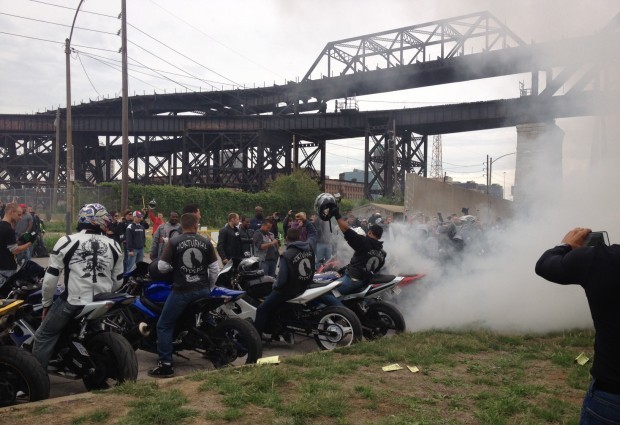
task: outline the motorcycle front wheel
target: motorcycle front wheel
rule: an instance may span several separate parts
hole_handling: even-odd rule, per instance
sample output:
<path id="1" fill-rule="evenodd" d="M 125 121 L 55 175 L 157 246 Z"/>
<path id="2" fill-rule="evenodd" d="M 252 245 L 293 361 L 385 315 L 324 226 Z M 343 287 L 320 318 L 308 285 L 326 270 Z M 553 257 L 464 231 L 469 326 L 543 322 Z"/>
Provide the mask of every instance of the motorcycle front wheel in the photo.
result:
<path id="1" fill-rule="evenodd" d="M 50 383 L 46 372 L 33 355 L 26 351 L 14 346 L 0 346 L 0 407 L 2 407 L 46 399 L 49 397 L 50 389 Z"/>
<path id="2" fill-rule="evenodd" d="M 406 326 L 404 318 L 402 314 L 397 307 L 390 303 L 383 301 L 375 301 L 369 305 L 365 314 L 360 317 L 363 328 L 364 337 L 370 340 L 382 337 L 392 331 L 395 333 L 401 333 L 406 330 Z"/>
<path id="3" fill-rule="evenodd" d="M 248 364 L 255 363 L 262 355 L 262 342 L 257 330 L 252 324 L 245 320 L 236 318 L 229 318 L 218 324 L 214 330 L 213 338 L 218 346 L 207 355 L 217 369 L 233 362 L 240 364 Z"/>
<path id="4" fill-rule="evenodd" d="M 342 347 L 348 346 L 362 339 L 362 327 L 360 321 L 353 311 L 345 307 L 337 306 L 332 306 L 322 309 L 319 313 L 317 328 L 317 333 L 314 337 L 319 348 L 323 350 L 331 350 Z"/>
<path id="5" fill-rule="evenodd" d="M 126 381 L 136 381 L 138 374 L 138 361 L 134 350 L 130 343 L 121 335 L 111 332 L 104 332 L 94 336 L 86 345 L 88 351 L 95 366 L 95 373 L 83 377 L 83 381 L 87 390 L 105 389 L 122 383 Z"/>

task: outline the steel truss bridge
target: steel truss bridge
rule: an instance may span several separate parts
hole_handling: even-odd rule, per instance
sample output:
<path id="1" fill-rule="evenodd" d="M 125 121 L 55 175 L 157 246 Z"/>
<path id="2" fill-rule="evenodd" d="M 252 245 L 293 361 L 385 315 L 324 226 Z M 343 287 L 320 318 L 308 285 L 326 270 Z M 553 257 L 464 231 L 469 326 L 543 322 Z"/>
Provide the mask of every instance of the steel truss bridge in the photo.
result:
<path id="1" fill-rule="evenodd" d="M 322 181 L 325 177 L 326 141 L 335 139 L 364 138 L 367 194 L 389 195 L 403 188 L 406 172 L 427 176 L 428 135 L 498 128 L 530 123 L 551 122 L 557 118 L 604 114 L 617 106 L 620 13 L 602 31 L 588 37 L 528 45 L 487 11 L 328 43 L 301 81 L 267 87 L 220 91 L 147 95 L 130 97 L 129 143 L 129 171 L 133 183 L 235 188 L 252 191 L 260 190 L 271 178 L 305 168 Z M 0 115 L 0 187 L 29 187 L 66 181 L 65 133 L 61 130 L 57 140 L 56 110 L 36 115 Z M 525 73 L 531 74 L 531 90 L 518 98 L 384 111 L 362 112 L 352 109 L 328 113 L 326 102 L 350 97 Z M 86 185 L 119 180 L 122 175 L 121 98 L 113 98 L 73 106 L 74 178 Z M 62 110 L 60 128 L 65 128 Z"/>

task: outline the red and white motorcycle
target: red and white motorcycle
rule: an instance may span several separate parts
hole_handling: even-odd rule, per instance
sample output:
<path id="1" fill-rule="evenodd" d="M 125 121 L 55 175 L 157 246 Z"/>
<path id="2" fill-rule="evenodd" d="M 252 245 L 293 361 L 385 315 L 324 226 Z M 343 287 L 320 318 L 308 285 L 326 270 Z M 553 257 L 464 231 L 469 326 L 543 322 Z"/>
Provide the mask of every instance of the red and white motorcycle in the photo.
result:
<path id="1" fill-rule="evenodd" d="M 374 274 L 367 285 L 355 293 L 341 295 L 336 287 L 332 292 L 343 304 L 357 315 L 361 323 L 364 337 L 368 339 L 376 339 L 391 333 L 400 333 L 406 331 L 406 324 L 403 316 L 397 306 L 384 300 L 383 298 L 400 294 L 403 287 L 408 285 L 419 279 L 421 275 L 398 276 L 392 275 Z M 317 273 L 314 277 L 315 282 L 327 283 L 340 282 L 341 275 L 336 271 Z"/>

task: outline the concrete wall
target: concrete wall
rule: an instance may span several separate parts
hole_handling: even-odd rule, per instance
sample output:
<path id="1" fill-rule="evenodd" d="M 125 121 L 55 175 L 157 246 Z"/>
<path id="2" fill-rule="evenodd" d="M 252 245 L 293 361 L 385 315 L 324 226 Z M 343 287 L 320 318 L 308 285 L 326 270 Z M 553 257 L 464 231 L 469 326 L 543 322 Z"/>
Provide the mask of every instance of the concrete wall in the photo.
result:
<path id="1" fill-rule="evenodd" d="M 405 185 L 405 218 L 410 218 L 419 213 L 423 213 L 431 217 L 436 217 L 437 212 L 441 212 L 445 216 L 454 213 L 462 215 L 461 211 L 463 207 L 469 208 L 469 214 L 479 217 L 483 223 L 490 223 L 495 221 L 498 216 L 504 219 L 513 217 L 513 205 L 511 201 L 489 196 L 483 193 L 456 187 L 444 182 L 425 178 L 414 174 L 407 174 Z"/>

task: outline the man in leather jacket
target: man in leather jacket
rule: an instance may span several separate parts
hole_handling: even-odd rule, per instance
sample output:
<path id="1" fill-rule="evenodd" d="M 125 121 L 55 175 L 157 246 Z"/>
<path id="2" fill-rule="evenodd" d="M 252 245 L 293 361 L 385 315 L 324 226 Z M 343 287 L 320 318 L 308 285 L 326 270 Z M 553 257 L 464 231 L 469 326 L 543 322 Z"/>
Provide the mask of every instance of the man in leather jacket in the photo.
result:
<path id="1" fill-rule="evenodd" d="M 577 284 L 583 287 L 587 298 L 595 330 L 594 359 L 590 372 L 592 379 L 583 401 L 580 424 L 603 424 L 620 423 L 620 255 L 620 245 L 615 244 L 607 247 L 604 243 L 584 247 L 586 239 L 592 230 L 585 228 L 575 228 L 566 234 L 561 244 L 546 251 L 537 262 L 535 268 L 536 273 L 547 280 L 560 284 Z"/>
<path id="2" fill-rule="evenodd" d="M 230 213 L 228 216 L 228 222 L 221 230 L 220 228 L 217 244 L 217 251 L 224 266 L 231 260 L 235 258 L 242 258 L 243 256 L 241 237 L 238 227 L 240 221 L 238 213 Z"/>
<path id="3" fill-rule="evenodd" d="M 266 324 L 273 311 L 286 301 L 295 297 L 304 292 L 313 279 L 315 267 L 314 252 L 312 247 L 316 239 L 316 229 L 310 221 L 306 220 L 304 224 L 309 238 L 305 241 L 299 240 L 299 229 L 288 229 L 286 236 L 287 245 L 280 257 L 280 267 L 276 281 L 271 292 L 257 309 L 254 325 L 263 338 L 269 340 L 272 336 L 264 333 Z"/>
<path id="4" fill-rule="evenodd" d="M 62 237 L 58 240 L 50 254 L 49 264 L 44 277 L 42 287 L 42 323 L 35 333 L 32 353 L 46 370 L 57 341 L 65 325 L 88 303 L 93 301 L 94 295 L 115 291 L 121 286 L 123 279 L 123 254 L 119 243 L 105 235 L 110 218 L 104 206 L 95 203 L 85 205 L 78 213 L 78 233 Z M 54 301 L 54 295 L 61 272 L 64 273 L 64 292 Z"/>

